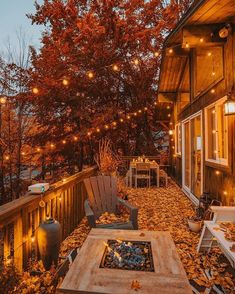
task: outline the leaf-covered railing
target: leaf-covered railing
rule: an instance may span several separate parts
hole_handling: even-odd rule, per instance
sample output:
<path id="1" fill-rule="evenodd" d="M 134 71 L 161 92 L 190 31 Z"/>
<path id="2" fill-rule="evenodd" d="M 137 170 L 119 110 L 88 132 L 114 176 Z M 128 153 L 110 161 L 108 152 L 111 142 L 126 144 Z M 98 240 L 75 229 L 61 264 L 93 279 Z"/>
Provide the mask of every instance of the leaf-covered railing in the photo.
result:
<path id="1" fill-rule="evenodd" d="M 86 198 L 86 191 L 82 180 L 93 175 L 97 172 L 95 167 L 91 167 L 70 177 L 63 181 L 58 182 L 52 185 L 48 191 L 42 195 L 34 195 L 26 194 L 25 196 L 4 205 L 0 206 L 0 264 L 13 262 L 19 271 L 27 267 L 28 260 L 32 257 L 38 255 L 37 243 L 35 241 L 35 237 L 36 231 L 40 223 L 44 220 L 46 216 L 50 216 L 59 221 L 62 227 L 62 236 L 64 240 L 74 229 L 84 216 L 84 201 Z M 40 201 L 44 205 L 39 205 Z"/>

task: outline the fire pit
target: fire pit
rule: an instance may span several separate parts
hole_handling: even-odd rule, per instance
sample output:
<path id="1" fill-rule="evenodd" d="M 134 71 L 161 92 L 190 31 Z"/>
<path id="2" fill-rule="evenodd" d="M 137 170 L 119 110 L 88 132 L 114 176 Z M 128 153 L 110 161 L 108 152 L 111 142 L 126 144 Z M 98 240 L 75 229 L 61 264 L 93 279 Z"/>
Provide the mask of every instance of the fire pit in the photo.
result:
<path id="1" fill-rule="evenodd" d="M 123 240 L 125 241 L 119 240 L 108 240 L 106 244 L 104 241 L 105 246 L 105 250 L 101 261 L 100 268 L 121 269 L 128 270 L 143 271 L 154 272 L 154 268 L 153 259 L 152 255 L 151 242 L 143 241 L 129 241 Z"/>
<path id="2" fill-rule="evenodd" d="M 65 277 L 62 283 L 57 289 L 58 294 L 84 293 L 97 294 L 103 293 L 110 294 L 173 294 L 193 294 L 183 267 L 178 256 L 174 243 L 169 232 L 126 230 L 98 229 L 96 228 L 91 230 L 87 238 Z"/>

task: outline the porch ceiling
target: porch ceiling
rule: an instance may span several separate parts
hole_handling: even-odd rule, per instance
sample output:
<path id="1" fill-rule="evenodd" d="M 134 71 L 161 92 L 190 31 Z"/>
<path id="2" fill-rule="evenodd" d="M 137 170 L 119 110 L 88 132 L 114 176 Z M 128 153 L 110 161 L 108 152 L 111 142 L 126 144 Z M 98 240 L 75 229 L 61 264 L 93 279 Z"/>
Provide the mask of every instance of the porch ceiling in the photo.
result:
<path id="1" fill-rule="evenodd" d="M 165 41 L 163 51 L 161 66 L 159 86 L 158 95 L 160 101 L 174 100 L 182 78 L 187 57 L 182 55 L 179 49 L 182 47 L 183 39 L 182 29 L 186 26 L 201 25 L 223 23 L 229 23 L 235 21 L 235 9 L 234 0 L 195 0 L 194 4 L 190 8 L 183 18 L 180 21 L 176 27 L 169 35 Z M 173 48 L 174 51 L 172 55 L 167 54 L 168 48 Z M 167 96 L 166 100 L 163 99 Z M 174 50 L 175 47 L 178 50 Z"/>

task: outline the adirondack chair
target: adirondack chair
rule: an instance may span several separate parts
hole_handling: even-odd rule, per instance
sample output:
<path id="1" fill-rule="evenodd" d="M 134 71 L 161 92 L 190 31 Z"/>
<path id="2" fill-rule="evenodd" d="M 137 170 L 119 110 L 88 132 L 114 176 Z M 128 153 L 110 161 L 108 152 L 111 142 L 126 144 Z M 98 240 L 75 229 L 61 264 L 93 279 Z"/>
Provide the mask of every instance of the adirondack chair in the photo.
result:
<path id="1" fill-rule="evenodd" d="M 117 197 L 117 185 L 115 177 L 105 176 L 97 176 L 85 179 L 84 182 L 87 192 L 88 198 L 85 202 L 85 211 L 90 227 L 93 228 L 97 227 L 98 228 L 123 229 L 138 229 L 138 223 L 137 219 L 138 213 L 138 209 L 130 204 L 124 200 Z M 118 204 L 124 206 L 130 211 L 130 217 L 129 222 L 108 224 L 96 224 L 96 221 L 102 213 L 107 212 L 112 213 L 116 213 Z"/>

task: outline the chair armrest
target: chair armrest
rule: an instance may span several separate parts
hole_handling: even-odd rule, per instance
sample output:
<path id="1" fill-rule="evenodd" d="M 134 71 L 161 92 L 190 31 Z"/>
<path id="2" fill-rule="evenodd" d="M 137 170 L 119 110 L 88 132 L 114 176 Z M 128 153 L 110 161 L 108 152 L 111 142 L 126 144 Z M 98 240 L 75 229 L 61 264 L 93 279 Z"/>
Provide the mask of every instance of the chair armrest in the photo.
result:
<path id="1" fill-rule="evenodd" d="M 91 228 L 95 228 L 96 226 L 95 217 L 94 213 L 91 208 L 88 200 L 89 199 L 85 200 L 84 205 L 85 213 L 88 220 L 89 225 Z"/>
<path id="2" fill-rule="evenodd" d="M 124 206 L 130 210 L 134 209 L 137 208 L 132 205 L 127 201 L 118 197 L 117 196 L 118 202 L 118 203 Z"/>
<path id="3" fill-rule="evenodd" d="M 117 196 L 118 202 L 118 203 L 124 206 L 130 210 L 130 221 L 132 222 L 134 229 L 138 230 L 138 208 L 132 205 L 128 202 L 118 197 Z"/>

